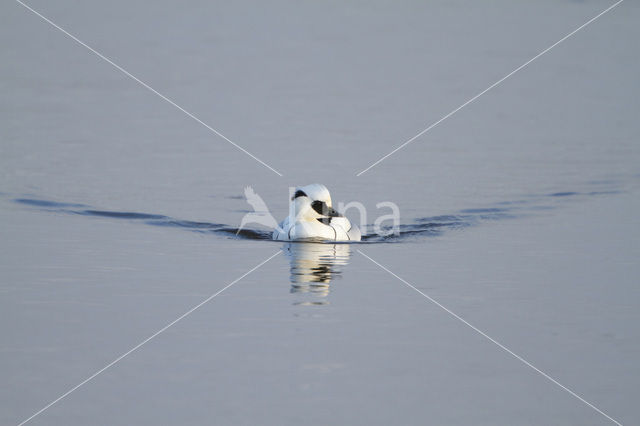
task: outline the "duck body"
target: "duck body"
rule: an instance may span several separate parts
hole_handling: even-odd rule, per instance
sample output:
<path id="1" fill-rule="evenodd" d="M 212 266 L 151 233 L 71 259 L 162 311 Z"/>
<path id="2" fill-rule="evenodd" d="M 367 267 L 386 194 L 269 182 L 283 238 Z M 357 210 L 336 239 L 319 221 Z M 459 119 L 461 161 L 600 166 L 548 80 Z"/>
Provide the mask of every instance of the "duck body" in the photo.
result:
<path id="1" fill-rule="evenodd" d="M 283 241 L 311 240 L 328 241 L 361 241 L 361 234 L 358 227 L 351 224 L 349 220 L 345 217 L 333 217 L 327 224 L 317 221 L 303 221 L 295 220 L 292 222 L 288 216 L 286 219 L 279 224 L 279 229 L 276 229 L 273 234 L 273 239 Z"/>
<path id="2" fill-rule="evenodd" d="M 329 192 L 325 186 L 320 184 L 314 184 L 297 188 L 291 200 L 290 215 L 282 221 L 274 231 L 272 236 L 273 240 L 288 241 L 361 241 L 361 233 L 358 227 L 354 225 L 344 216 L 333 209 Z"/>

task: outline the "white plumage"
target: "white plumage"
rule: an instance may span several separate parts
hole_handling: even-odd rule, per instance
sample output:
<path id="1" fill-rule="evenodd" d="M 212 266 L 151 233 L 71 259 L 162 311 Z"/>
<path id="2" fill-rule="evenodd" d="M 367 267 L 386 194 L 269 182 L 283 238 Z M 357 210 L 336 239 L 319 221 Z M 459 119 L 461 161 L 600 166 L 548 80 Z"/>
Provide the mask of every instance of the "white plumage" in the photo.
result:
<path id="1" fill-rule="evenodd" d="M 290 213 L 278 226 L 273 233 L 273 240 L 292 241 L 306 240 L 317 241 L 360 241 L 361 237 L 360 231 L 356 225 L 352 225 L 348 219 L 333 209 L 329 191 L 323 184 L 313 184 L 297 188 L 291 200 Z"/>

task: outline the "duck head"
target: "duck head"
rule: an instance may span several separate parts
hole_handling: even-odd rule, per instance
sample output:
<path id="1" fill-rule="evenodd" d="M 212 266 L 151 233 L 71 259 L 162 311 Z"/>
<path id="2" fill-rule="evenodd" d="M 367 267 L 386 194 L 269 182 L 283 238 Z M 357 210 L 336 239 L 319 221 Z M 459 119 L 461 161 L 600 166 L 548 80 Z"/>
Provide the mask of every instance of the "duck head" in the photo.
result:
<path id="1" fill-rule="evenodd" d="M 291 199 L 293 211 L 291 213 L 297 221 L 313 221 L 317 220 L 323 222 L 328 222 L 331 217 L 341 216 L 337 211 L 332 208 L 332 203 L 330 194 L 327 188 L 321 184 L 312 184 L 305 186 L 296 188 L 295 192 Z"/>

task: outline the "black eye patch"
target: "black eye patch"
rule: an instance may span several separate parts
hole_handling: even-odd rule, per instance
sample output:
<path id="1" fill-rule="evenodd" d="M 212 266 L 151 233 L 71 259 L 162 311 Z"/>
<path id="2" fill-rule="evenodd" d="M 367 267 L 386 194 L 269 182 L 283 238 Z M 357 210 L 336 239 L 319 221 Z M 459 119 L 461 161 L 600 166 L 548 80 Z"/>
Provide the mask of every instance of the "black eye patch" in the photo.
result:
<path id="1" fill-rule="evenodd" d="M 327 215 L 329 211 L 328 207 L 324 202 L 316 200 L 317 201 L 312 202 L 311 207 L 319 214 L 323 215 Z"/>
<path id="2" fill-rule="evenodd" d="M 300 190 L 297 190 L 292 198 L 292 200 L 299 197 L 306 197 L 307 195 L 304 191 Z"/>

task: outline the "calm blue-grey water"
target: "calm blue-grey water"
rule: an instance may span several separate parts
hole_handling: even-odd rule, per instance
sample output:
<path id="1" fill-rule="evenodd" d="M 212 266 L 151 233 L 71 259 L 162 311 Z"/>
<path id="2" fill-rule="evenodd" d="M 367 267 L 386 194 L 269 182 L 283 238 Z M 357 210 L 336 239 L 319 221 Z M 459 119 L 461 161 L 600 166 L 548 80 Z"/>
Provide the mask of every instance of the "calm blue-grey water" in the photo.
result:
<path id="1" fill-rule="evenodd" d="M 614 3 L 605 1 L 477 2 L 464 1 L 339 3 L 291 2 L 94 2 L 32 0 L 29 5 L 282 173 L 280 177 L 111 66 L 19 4 L 6 0 L 0 7 L 0 422 L 17 425 L 172 321 L 280 250 L 279 255 L 30 421 L 33 425 L 184 425 L 347 425 L 429 424 L 466 425 L 613 424 L 610 420 L 520 361 L 367 259 L 366 254 L 620 423 L 638 424 L 640 337 L 640 161 L 638 3 L 626 1 L 362 176 L 357 173 Z M 362 244 L 286 244 L 269 241 L 262 227 L 235 234 L 242 217 L 250 208 L 241 195 L 250 184 L 280 220 L 287 214 L 288 187 L 316 182 L 327 185 L 335 202 L 361 201 L 368 209 L 367 225 L 389 210 L 375 208 L 380 201 L 394 201 L 401 210 L 400 236 L 385 238 L 370 233 Z"/>

